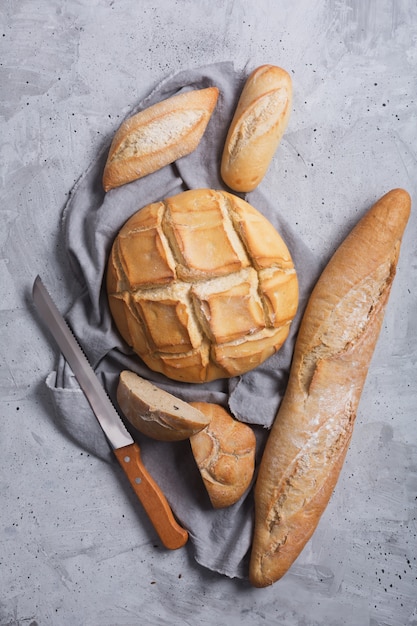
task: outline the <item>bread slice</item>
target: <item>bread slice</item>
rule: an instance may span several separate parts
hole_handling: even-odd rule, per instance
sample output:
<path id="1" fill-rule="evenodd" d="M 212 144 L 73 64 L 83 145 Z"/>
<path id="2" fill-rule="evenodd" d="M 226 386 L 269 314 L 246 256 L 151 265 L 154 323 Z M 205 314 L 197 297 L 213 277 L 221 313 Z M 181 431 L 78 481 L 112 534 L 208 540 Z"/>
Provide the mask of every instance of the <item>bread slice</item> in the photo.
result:
<path id="1" fill-rule="evenodd" d="M 209 424 L 211 418 L 189 404 L 179 399 L 132 372 L 126 370 L 121 372 L 117 389 L 117 400 L 121 410 L 129 422 L 138 430 L 149 437 L 163 441 L 177 441 L 186 439 L 203 429 Z"/>
<path id="2" fill-rule="evenodd" d="M 190 438 L 192 451 L 212 504 L 214 508 L 222 508 L 230 506 L 238 501 L 249 487 L 254 473 L 256 440 L 253 430 L 247 425 L 237 421 L 222 407 L 214 403 L 196 402 L 191 402 L 191 405 L 206 415 L 210 422 L 206 428 Z"/>

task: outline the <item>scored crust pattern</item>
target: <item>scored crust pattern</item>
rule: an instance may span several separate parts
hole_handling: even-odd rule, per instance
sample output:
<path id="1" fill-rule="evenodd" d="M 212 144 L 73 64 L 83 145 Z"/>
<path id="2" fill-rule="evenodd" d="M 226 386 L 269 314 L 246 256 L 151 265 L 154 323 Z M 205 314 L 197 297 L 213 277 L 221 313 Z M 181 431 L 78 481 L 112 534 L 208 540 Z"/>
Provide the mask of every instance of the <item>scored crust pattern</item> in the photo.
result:
<path id="1" fill-rule="evenodd" d="M 125 340 L 152 370 L 159 371 L 176 381 L 199 382 L 238 375 L 256 367 L 280 348 L 287 337 L 298 303 L 298 283 L 295 268 L 286 244 L 268 220 L 250 204 L 229 193 L 206 189 L 188 191 L 146 206 L 133 215 L 120 230 L 113 244 L 108 265 L 107 288 L 111 312 L 119 331 Z"/>

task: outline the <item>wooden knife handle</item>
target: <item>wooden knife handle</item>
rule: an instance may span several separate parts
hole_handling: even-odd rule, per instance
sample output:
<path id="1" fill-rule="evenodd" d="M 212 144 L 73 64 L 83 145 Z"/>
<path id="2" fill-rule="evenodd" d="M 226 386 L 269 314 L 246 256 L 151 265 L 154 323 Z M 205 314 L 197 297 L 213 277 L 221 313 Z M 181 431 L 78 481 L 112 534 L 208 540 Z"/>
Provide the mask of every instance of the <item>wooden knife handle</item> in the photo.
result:
<path id="1" fill-rule="evenodd" d="M 177 549 L 185 545 L 188 539 L 188 532 L 178 524 L 174 517 L 169 504 L 161 490 L 144 466 L 141 459 L 140 449 L 138 444 L 134 443 L 114 450 L 115 455 L 118 460 L 137 496 L 141 502 L 162 542 L 167 549 Z"/>

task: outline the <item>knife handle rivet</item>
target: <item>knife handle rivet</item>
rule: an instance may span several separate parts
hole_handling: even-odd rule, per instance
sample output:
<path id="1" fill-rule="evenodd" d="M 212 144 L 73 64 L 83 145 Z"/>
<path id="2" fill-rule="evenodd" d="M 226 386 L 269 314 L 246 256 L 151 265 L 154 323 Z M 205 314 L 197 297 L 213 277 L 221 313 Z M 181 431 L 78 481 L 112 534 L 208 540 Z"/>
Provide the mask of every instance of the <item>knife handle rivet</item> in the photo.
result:
<path id="1" fill-rule="evenodd" d="M 135 483 L 138 484 L 140 484 L 142 482 L 140 477 L 136 477 L 135 479 Z"/>
<path id="2" fill-rule="evenodd" d="M 124 460 L 126 463 L 130 462 L 130 458 L 129 456 L 125 456 L 124 459 Z"/>

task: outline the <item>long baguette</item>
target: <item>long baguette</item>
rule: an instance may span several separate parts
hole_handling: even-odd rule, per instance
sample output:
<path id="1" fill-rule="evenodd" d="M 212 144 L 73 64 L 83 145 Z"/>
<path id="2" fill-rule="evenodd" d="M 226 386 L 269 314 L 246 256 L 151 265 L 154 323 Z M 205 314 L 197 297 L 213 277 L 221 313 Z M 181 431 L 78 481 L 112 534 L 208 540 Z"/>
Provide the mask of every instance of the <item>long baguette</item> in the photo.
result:
<path id="1" fill-rule="evenodd" d="M 249 192 L 259 185 L 266 173 L 287 126 L 291 109 L 292 97 L 292 83 L 290 75 L 282 68 L 271 65 L 262 65 L 254 70 L 248 77 L 242 92 L 226 138 L 221 164 L 221 174 L 224 181 L 231 189 L 241 192 Z"/>
<path id="2" fill-rule="evenodd" d="M 106 192 L 113 188 L 120 186 L 156 171 L 195 150 L 200 142 L 217 102 L 219 91 L 216 86 L 184 92 L 152 105 L 129 118 L 120 126 L 112 141 L 103 174 L 103 186 Z"/>
<path id="3" fill-rule="evenodd" d="M 398 260 L 402 236 L 409 217 L 411 202 L 409 194 L 401 189 L 394 189 L 381 198 L 358 223 L 334 254 L 318 281 L 309 299 L 297 337 L 287 390 L 271 430 L 261 461 L 255 491 L 255 524 L 250 566 L 250 582 L 257 587 L 264 587 L 275 582 L 285 574 L 312 535 L 335 487 L 350 442 L 357 409 L 371 359 L 380 330 Z"/>

